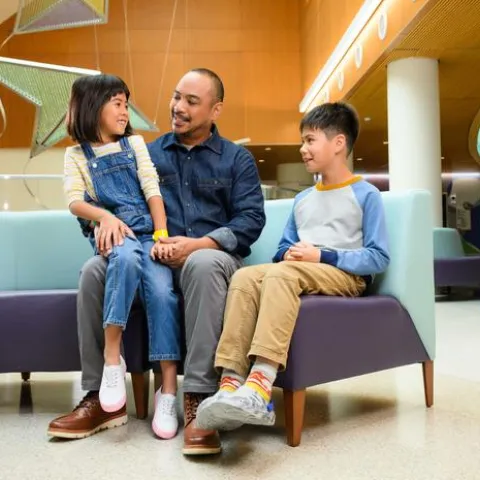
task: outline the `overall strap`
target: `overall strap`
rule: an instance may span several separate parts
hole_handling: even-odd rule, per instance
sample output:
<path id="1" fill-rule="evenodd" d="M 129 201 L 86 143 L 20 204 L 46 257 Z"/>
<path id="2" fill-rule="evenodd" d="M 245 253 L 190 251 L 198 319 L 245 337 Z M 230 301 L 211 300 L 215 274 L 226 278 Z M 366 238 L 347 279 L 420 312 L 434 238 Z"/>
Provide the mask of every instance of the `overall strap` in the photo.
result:
<path id="1" fill-rule="evenodd" d="M 124 136 L 122 136 L 119 142 L 122 149 L 122 151 L 133 151 L 133 150 L 128 139 L 128 137 Z"/>
<path id="2" fill-rule="evenodd" d="M 84 154 L 87 159 L 88 160 L 92 160 L 96 158 L 96 156 L 89 142 L 84 142 L 80 145 Z"/>
<path id="3" fill-rule="evenodd" d="M 134 149 L 130 143 L 128 138 L 129 137 L 125 136 L 121 138 L 119 142 L 121 146 L 123 152 L 128 153 L 130 158 L 131 154 L 134 161 L 136 166 L 137 166 L 136 158 L 136 154 Z"/>

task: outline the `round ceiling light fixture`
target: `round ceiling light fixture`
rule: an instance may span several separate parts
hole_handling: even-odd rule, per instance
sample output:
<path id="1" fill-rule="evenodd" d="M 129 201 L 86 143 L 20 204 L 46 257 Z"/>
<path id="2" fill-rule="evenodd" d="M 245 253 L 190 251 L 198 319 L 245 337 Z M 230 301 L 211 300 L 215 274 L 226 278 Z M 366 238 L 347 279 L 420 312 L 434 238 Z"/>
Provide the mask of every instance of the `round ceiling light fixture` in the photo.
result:
<path id="1" fill-rule="evenodd" d="M 344 83 L 345 79 L 343 70 L 339 70 L 337 73 L 336 78 L 337 76 L 337 86 L 340 91 L 342 91 L 344 87 Z"/>
<path id="2" fill-rule="evenodd" d="M 388 12 L 384 11 L 380 14 L 378 21 L 378 35 L 380 39 L 380 40 L 384 40 L 386 37 L 388 29 L 388 18 L 387 13 Z"/>
<path id="3" fill-rule="evenodd" d="M 355 56 L 355 64 L 358 70 L 362 65 L 363 61 L 363 48 L 361 44 L 358 44 L 355 49 L 354 58 Z"/>

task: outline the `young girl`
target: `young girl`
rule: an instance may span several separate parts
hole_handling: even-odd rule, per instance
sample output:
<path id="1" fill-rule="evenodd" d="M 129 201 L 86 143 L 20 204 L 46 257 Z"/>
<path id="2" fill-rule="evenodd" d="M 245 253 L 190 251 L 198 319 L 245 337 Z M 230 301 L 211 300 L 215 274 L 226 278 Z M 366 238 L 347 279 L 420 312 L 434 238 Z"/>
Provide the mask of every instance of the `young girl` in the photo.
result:
<path id="1" fill-rule="evenodd" d="M 173 289 L 172 272 L 168 267 L 155 260 L 169 254 L 169 250 L 156 241 L 160 238 L 168 236 L 165 210 L 159 187 L 157 174 L 142 136 L 133 135 L 128 113 L 129 88 L 120 78 L 108 75 L 82 76 L 73 84 L 67 120 L 68 133 L 79 145 L 66 148 L 64 186 L 71 214 L 93 222 L 100 227 L 95 239 L 97 252 L 107 257 L 108 263 L 106 277 L 104 308 L 105 361 L 99 396 L 102 408 L 107 412 L 115 412 L 124 407 L 126 400 L 125 376 L 126 366 L 120 352 L 122 333 L 126 326 L 131 306 L 138 288 L 147 316 L 149 335 L 149 361 L 160 361 L 163 383 L 156 396 L 153 429 L 160 438 L 171 438 L 176 434 L 178 423 L 175 407 L 177 361 L 181 358 L 178 301 Z"/>

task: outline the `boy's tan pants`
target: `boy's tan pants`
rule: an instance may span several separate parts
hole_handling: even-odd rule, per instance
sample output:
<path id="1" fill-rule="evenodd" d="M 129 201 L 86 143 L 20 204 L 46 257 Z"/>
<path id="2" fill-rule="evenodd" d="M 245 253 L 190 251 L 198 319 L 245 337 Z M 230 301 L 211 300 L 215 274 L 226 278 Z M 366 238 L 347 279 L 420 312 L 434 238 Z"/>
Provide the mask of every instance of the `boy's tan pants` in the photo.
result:
<path id="1" fill-rule="evenodd" d="M 289 346 L 299 310 L 301 294 L 319 294 L 335 296 L 360 296 L 366 288 L 365 279 L 352 275 L 327 264 L 304 262 L 285 262 L 266 264 L 241 268 L 234 274 L 229 288 L 225 310 L 223 331 L 217 349 L 215 363 L 217 369 L 229 369 L 245 377 L 248 373 L 251 361 L 258 356 L 279 364 L 280 371 L 286 367 Z"/>

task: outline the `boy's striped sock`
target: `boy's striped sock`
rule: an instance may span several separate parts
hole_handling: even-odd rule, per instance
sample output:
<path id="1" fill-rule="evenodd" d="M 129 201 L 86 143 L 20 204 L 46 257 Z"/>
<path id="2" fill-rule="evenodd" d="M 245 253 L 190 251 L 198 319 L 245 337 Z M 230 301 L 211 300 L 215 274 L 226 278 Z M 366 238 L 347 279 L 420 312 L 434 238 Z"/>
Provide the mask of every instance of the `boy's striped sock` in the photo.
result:
<path id="1" fill-rule="evenodd" d="M 233 392 L 237 390 L 240 386 L 244 384 L 245 378 L 240 375 L 236 374 L 233 370 L 223 369 L 220 385 L 220 390 L 227 392 Z"/>
<path id="2" fill-rule="evenodd" d="M 257 360 L 253 366 L 251 371 L 246 381 L 245 386 L 259 394 L 267 404 L 270 402 L 273 384 L 276 378 L 278 369 L 268 364 Z"/>

